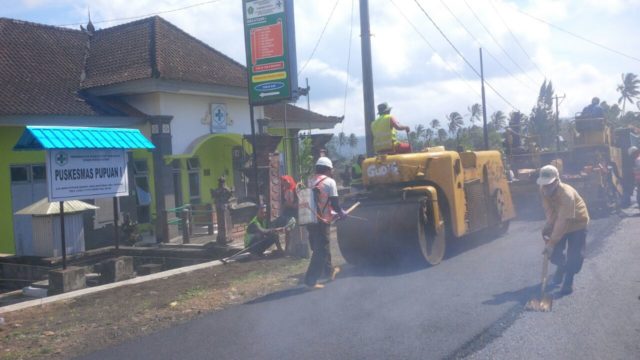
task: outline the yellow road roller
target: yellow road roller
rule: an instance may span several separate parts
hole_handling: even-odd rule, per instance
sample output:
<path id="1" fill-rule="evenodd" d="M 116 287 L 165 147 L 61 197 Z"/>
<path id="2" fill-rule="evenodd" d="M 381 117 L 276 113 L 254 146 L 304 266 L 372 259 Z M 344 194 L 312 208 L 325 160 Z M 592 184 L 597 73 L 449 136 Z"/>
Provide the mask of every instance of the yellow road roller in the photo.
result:
<path id="1" fill-rule="evenodd" d="M 508 229 L 509 221 L 516 216 L 500 153 L 496 151 L 470 151 L 464 152 L 446 151 L 442 146 L 408 154 L 380 155 L 365 160 L 362 167 L 364 191 L 351 195 L 346 202 L 359 201 L 360 205 L 351 212 L 346 220 L 337 223 L 338 243 L 343 256 L 347 262 L 357 265 L 386 263 L 409 259 L 432 265 L 440 263 L 444 257 L 448 240 L 484 230 L 497 235 L 504 233 Z"/>

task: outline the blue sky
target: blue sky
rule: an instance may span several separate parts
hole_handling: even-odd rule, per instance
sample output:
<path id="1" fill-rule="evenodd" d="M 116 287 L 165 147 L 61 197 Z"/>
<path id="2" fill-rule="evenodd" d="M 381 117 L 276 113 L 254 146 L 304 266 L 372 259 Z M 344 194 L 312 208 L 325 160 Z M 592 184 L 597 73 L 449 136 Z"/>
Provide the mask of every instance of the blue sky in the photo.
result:
<path id="1" fill-rule="evenodd" d="M 542 0 L 520 1 L 492 0 L 369 0 L 371 25 L 375 102 L 390 102 L 401 122 L 414 126 L 427 123 L 435 118 L 445 121 L 445 115 L 455 110 L 466 115 L 468 106 L 480 101 L 480 80 L 451 47 L 428 19 L 427 13 L 469 62 L 479 69 L 478 48 L 484 47 L 484 77 L 500 95 L 487 88 L 487 110 L 489 114 L 497 110 L 508 112 L 515 108 L 528 114 L 535 103 L 539 87 L 545 78 L 552 80 L 558 95 L 567 95 L 560 107 L 560 116 L 570 116 L 580 111 L 594 95 L 613 104 L 618 98 L 616 87 L 623 72 L 640 73 L 640 48 L 636 45 L 640 34 L 640 0 Z M 364 134 L 358 0 L 295 0 L 297 53 L 301 85 L 308 77 L 311 88 L 311 109 L 324 114 L 345 116 L 344 124 L 335 130 Z M 0 10 L 0 16 L 51 25 L 86 24 L 88 8 L 97 29 L 133 20 L 114 20 L 164 12 L 161 16 L 211 46 L 244 64 L 244 53 L 241 2 L 237 0 L 19 0 Z M 563 29 L 634 58 L 614 53 L 562 32 L 524 14 L 536 16 Z M 306 98 L 302 98 L 297 105 L 306 107 Z"/>

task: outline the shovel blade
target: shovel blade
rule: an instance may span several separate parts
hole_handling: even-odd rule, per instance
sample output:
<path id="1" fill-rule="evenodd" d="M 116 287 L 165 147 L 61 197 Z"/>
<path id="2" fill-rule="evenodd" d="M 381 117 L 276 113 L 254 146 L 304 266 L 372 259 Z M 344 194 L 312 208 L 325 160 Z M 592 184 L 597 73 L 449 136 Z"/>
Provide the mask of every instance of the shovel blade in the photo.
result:
<path id="1" fill-rule="evenodd" d="M 547 312 L 551 311 L 552 307 L 552 298 L 546 295 L 539 299 L 533 299 L 531 300 L 525 305 L 525 309 L 531 311 Z"/>

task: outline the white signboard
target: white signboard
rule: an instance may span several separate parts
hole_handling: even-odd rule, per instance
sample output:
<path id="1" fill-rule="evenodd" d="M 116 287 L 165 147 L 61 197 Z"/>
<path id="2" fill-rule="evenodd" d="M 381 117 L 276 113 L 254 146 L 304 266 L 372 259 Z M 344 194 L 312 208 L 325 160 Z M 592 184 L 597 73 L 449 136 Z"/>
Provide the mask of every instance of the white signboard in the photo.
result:
<path id="1" fill-rule="evenodd" d="M 211 126 L 211 133 L 217 133 L 226 131 L 227 127 L 227 112 L 225 104 L 211 104 L 211 119 L 212 117 Z"/>
<path id="2" fill-rule="evenodd" d="M 85 149 L 81 150 L 49 150 L 46 157 L 48 193 L 49 202 L 83 199 L 128 196 L 128 178 L 126 162 L 126 154 L 124 150 L 110 150 Z"/>

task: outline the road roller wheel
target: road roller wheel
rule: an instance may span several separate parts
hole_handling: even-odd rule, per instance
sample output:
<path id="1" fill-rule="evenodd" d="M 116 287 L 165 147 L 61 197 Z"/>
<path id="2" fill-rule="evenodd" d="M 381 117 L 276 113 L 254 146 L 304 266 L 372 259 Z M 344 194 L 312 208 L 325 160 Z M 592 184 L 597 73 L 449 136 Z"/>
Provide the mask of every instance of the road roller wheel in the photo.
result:
<path id="1" fill-rule="evenodd" d="M 431 266 L 439 264 L 443 260 L 446 250 L 446 234 L 444 220 L 441 221 L 441 224 L 433 224 L 433 215 L 429 205 L 429 200 L 426 199 L 421 201 L 417 225 L 418 230 L 417 231 L 418 238 L 417 239 L 423 259 Z M 443 212 L 439 212 L 443 215 Z"/>

